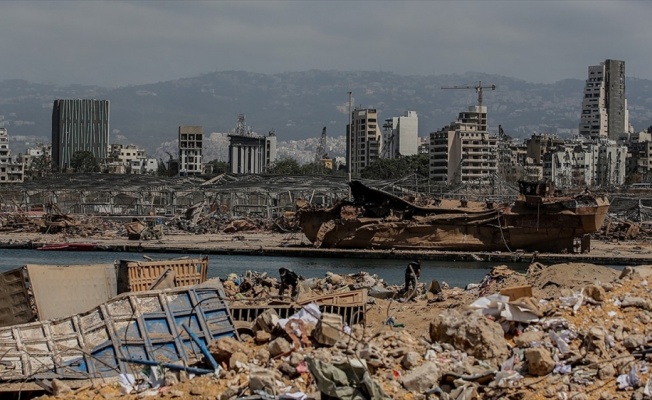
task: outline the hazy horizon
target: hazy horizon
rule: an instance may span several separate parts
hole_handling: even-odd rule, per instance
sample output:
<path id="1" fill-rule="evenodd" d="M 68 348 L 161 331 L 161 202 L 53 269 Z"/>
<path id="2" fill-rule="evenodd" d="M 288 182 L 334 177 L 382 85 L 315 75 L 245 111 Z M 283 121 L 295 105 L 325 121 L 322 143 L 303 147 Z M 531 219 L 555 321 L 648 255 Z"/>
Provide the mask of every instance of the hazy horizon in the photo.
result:
<path id="1" fill-rule="evenodd" d="M 3 59 L 0 81 L 16 79 L 59 85 L 94 85 L 112 88 L 174 80 L 220 71 L 244 71 L 267 74 L 310 70 L 381 71 L 404 75 L 428 76 L 474 72 L 506 76 L 533 83 L 552 83 L 565 79 L 586 79 L 587 68 L 608 59 L 625 60 L 627 77 L 652 78 L 652 55 L 646 51 L 648 39 L 648 19 L 652 12 L 652 1 L 511 1 L 507 0 L 417 1 L 163 1 L 62 1 L 0 1 L 0 49 Z"/>

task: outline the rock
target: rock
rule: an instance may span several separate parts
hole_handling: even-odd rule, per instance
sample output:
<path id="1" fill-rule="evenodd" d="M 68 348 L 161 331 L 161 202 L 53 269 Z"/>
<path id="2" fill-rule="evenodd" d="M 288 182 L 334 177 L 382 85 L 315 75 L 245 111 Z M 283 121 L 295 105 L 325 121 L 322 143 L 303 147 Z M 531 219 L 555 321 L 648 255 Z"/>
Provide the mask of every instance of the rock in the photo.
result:
<path id="1" fill-rule="evenodd" d="M 295 367 L 291 365 L 287 362 L 282 362 L 277 368 L 281 373 L 291 379 L 294 379 L 300 376 L 300 375 Z"/>
<path id="2" fill-rule="evenodd" d="M 305 359 L 305 355 L 302 354 L 297 352 L 293 352 L 290 356 L 288 362 L 294 367 L 296 367 L 302 363 Z"/>
<path id="3" fill-rule="evenodd" d="M 256 332 L 254 340 L 256 344 L 262 344 L 267 343 L 271 340 L 271 336 L 272 337 L 270 333 L 263 330 L 256 331 Z"/>
<path id="4" fill-rule="evenodd" d="M 254 323 L 254 331 L 262 330 L 266 332 L 271 333 L 274 329 L 279 321 L 279 317 L 277 313 L 274 309 L 267 309 L 257 317 Z"/>
<path id="5" fill-rule="evenodd" d="M 552 372 L 555 366 L 555 363 L 549 351 L 543 348 L 532 348 L 525 350 L 524 355 L 529 374 L 535 376 L 543 376 Z"/>
<path id="6" fill-rule="evenodd" d="M 209 345 L 209 350 L 212 355 L 219 361 L 223 361 L 228 362 L 228 361 L 234 353 L 239 352 L 247 354 L 249 352 L 246 346 L 232 337 L 225 337 L 217 340 Z"/>
<path id="7" fill-rule="evenodd" d="M 400 383 L 409 391 L 416 393 L 422 393 L 432 388 L 437 385 L 442 373 L 437 365 L 432 362 L 427 362 L 414 369 L 408 374 L 400 378 Z"/>
<path id="8" fill-rule="evenodd" d="M 471 311 L 446 310 L 448 311 L 438 314 L 430 324 L 430 337 L 433 342 L 440 342 L 449 343 L 457 349 L 477 358 L 498 365 L 509 355 L 502 327 L 497 323 Z"/>
<path id="9" fill-rule="evenodd" d="M 60 380 L 56 378 L 52 380 L 51 385 L 52 391 L 54 396 L 60 396 L 68 394 L 72 392 L 72 388 Z"/>
<path id="10" fill-rule="evenodd" d="M 616 371 L 612 363 L 603 363 L 605 364 L 601 364 L 597 375 L 599 379 L 605 381 L 615 376 L 616 375 Z"/>
<path id="11" fill-rule="evenodd" d="M 189 394 L 193 396 L 202 396 L 204 392 L 203 388 L 195 386 L 193 386 L 190 390 Z"/>
<path id="12" fill-rule="evenodd" d="M 283 337 L 279 337 L 274 340 L 268 344 L 268 349 L 271 357 L 273 358 L 280 355 L 284 355 L 289 353 L 292 351 L 292 347 L 290 343 Z"/>
<path id="13" fill-rule="evenodd" d="M 247 355 L 241 352 L 236 352 L 230 357 L 229 362 L 229 369 L 232 370 L 236 370 L 237 368 L 237 363 L 239 362 L 245 364 L 247 364 L 249 359 Z"/>
<path id="14" fill-rule="evenodd" d="M 410 370 L 416 367 L 420 361 L 421 360 L 421 356 L 417 352 L 413 351 L 408 351 L 403 357 L 401 361 L 401 366 L 407 370 Z"/>
<path id="15" fill-rule="evenodd" d="M 375 368 L 380 367 L 384 365 L 382 353 L 374 346 L 367 343 L 359 352 L 358 356 L 366 361 L 367 365 Z"/>
<path id="16" fill-rule="evenodd" d="M 253 367 L 250 372 L 249 381 L 249 390 L 252 392 L 259 390 L 267 391 L 274 394 L 275 384 L 275 378 L 274 371 L 261 368 Z"/>
<path id="17" fill-rule="evenodd" d="M 345 282 L 344 278 L 340 275 L 334 273 L 328 272 L 326 274 L 326 281 L 334 285 L 340 285 L 338 284 Z"/>
<path id="18" fill-rule="evenodd" d="M 387 355 L 394 358 L 398 358 L 404 356 L 409 350 L 408 348 L 404 347 L 399 347 L 394 349 L 393 349 L 388 352 L 387 351 Z"/>
<path id="19" fill-rule="evenodd" d="M 546 336 L 544 332 L 540 331 L 526 331 L 521 334 L 515 337 L 514 338 L 514 342 L 517 347 L 525 348 L 530 347 L 537 344 L 541 344 Z"/>
<path id="20" fill-rule="evenodd" d="M 625 296 L 621 302 L 621 308 L 630 307 L 635 307 L 650 310 L 651 308 L 648 303 L 644 298 L 638 297 L 629 296 Z"/>
<path id="21" fill-rule="evenodd" d="M 644 345 L 646 341 L 645 335 L 640 334 L 636 334 L 634 335 L 629 335 L 624 337 L 622 342 L 623 346 L 629 350 L 633 350 Z"/>
<path id="22" fill-rule="evenodd" d="M 556 397 L 558 393 L 558 389 L 556 387 L 552 386 L 547 386 L 543 391 L 543 396 L 547 398 L 551 398 Z"/>
<path id="23" fill-rule="evenodd" d="M 598 302 L 604 302 L 606 299 L 606 293 L 604 289 L 600 286 L 594 285 L 589 285 L 585 287 L 584 288 L 584 294 L 590 298 Z"/>
<path id="24" fill-rule="evenodd" d="M 312 334 L 313 338 L 319 343 L 326 346 L 333 346 L 341 339 L 343 322 L 342 316 L 330 313 L 323 313 Z"/>
<path id="25" fill-rule="evenodd" d="M 167 370 L 164 375 L 164 378 L 165 386 L 173 386 L 179 383 L 179 379 L 176 373 L 170 370 Z"/>
<path id="26" fill-rule="evenodd" d="M 265 365 L 269 361 L 271 356 L 269 350 L 268 350 L 264 348 L 260 348 L 256 353 L 254 357 L 254 360 L 260 365 Z"/>

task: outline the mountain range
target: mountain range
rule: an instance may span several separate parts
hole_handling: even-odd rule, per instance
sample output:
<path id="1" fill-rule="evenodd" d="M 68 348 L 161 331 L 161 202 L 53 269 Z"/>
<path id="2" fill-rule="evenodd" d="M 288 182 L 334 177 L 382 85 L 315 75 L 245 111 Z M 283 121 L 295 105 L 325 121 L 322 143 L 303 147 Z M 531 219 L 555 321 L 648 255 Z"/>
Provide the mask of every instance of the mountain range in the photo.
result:
<path id="1" fill-rule="evenodd" d="M 150 154 L 160 155 L 162 147 L 175 141 L 179 125 L 202 125 L 206 136 L 213 132 L 227 133 L 235 128 L 240 113 L 245 115 L 247 124 L 254 132 L 264 135 L 273 130 L 280 143 L 318 138 L 325 125 L 329 138 L 343 136 L 348 119 L 348 91 L 352 92 L 352 107 L 377 108 L 381 120 L 402 115 L 407 111 L 416 111 L 419 118 L 419 135 L 424 137 L 455 120 L 460 112 L 478 103 L 475 87 L 480 81 L 483 86 L 497 85 L 495 90 L 483 90 L 484 105 L 488 107 L 489 130 L 497 132 L 499 123 L 507 135 L 517 138 L 529 137 L 534 132 L 556 133 L 562 135 L 574 132 L 578 126 L 585 80 L 567 79 L 549 84 L 531 83 L 505 76 L 474 73 L 422 76 L 406 76 L 388 72 L 311 70 L 273 74 L 264 74 L 239 71 L 216 72 L 176 80 L 115 88 L 77 85 L 62 86 L 17 80 L 0 81 L 0 127 L 6 127 L 11 138 L 25 142 L 49 142 L 51 135 L 51 113 L 53 100 L 64 98 L 85 98 L 106 99 L 111 102 L 111 143 L 133 144 L 143 147 Z M 626 88 L 630 121 L 637 132 L 652 125 L 652 80 L 627 77 Z M 441 87 L 467 86 L 471 89 L 447 90 Z"/>

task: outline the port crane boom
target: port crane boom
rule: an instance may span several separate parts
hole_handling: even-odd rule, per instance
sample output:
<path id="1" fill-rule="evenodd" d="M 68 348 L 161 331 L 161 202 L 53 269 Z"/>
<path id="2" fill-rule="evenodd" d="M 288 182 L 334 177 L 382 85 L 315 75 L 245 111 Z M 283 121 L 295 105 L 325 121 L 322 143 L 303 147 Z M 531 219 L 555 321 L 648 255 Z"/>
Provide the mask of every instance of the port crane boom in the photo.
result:
<path id="1" fill-rule="evenodd" d="M 477 85 L 473 86 L 467 85 L 469 86 L 457 86 L 445 87 L 441 87 L 441 89 L 475 89 L 478 94 L 478 105 L 481 107 L 483 104 L 483 89 L 488 89 L 495 90 L 497 85 L 483 86 L 481 81 L 479 81 Z"/>

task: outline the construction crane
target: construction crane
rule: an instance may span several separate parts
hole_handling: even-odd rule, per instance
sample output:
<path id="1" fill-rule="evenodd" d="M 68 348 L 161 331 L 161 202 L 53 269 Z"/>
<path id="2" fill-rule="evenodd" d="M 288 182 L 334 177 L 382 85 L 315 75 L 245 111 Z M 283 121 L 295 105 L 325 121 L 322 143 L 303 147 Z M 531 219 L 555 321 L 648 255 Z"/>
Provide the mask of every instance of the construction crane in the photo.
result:
<path id="1" fill-rule="evenodd" d="M 486 86 L 482 86 L 482 82 L 480 80 L 477 85 L 473 86 L 459 86 L 445 87 L 441 87 L 441 89 L 475 89 L 478 94 L 478 105 L 481 107 L 483 104 L 483 89 L 489 89 L 494 90 L 496 89 L 496 85 Z"/>
<path id="2" fill-rule="evenodd" d="M 321 135 L 316 152 L 315 157 L 315 162 L 318 163 L 323 159 L 327 158 L 327 153 L 325 153 L 326 141 L 326 127 L 323 127 L 323 129 Z"/>

